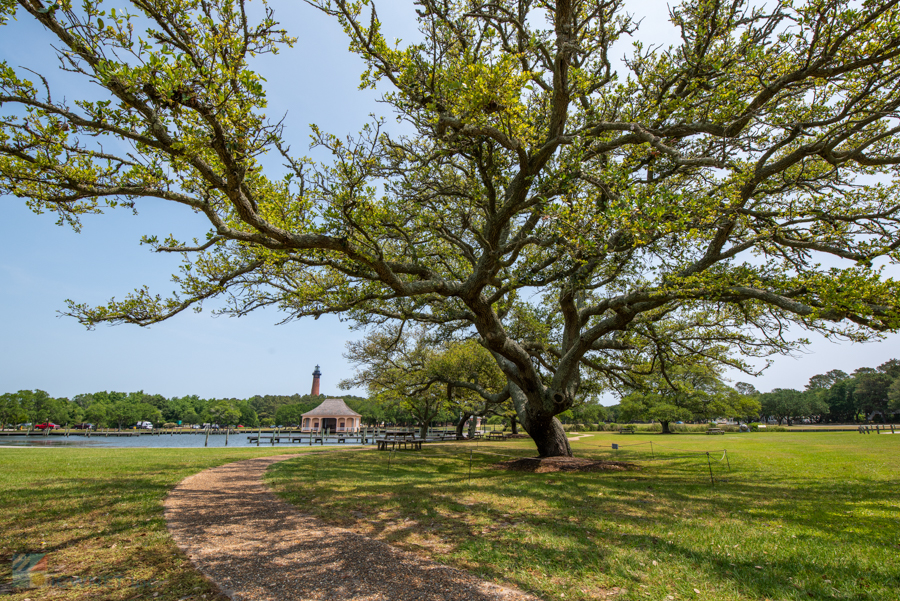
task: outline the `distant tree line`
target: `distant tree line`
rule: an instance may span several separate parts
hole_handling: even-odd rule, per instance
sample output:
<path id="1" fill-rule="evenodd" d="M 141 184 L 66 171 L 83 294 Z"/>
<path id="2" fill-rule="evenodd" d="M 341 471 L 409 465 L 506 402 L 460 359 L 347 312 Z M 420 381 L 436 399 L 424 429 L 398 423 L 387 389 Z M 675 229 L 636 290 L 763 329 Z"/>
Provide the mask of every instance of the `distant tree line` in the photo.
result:
<path id="1" fill-rule="evenodd" d="M 158 394 L 107 391 L 79 394 L 71 398 L 50 396 L 47 392 L 37 389 L 0 394 L 0 425 L 7 426 L 25 423 L 36 424 L 50 422 L 63 426 L 67 424 L 90 423 L 97 427 L 130 427 L 141 421 L 148 421 L 157 426 L 168 424 L 188 425 L 210 423 L 222 425 L 242 425 L 248 427 L 280 425 L 288 426 L 301 424 L 302 414 L 312 410 L 330 396 L 342 397 L 350 408 L 359 413 L 363 424 L 417 425 L 421 421 L 413 409 L 415 403 L 411 401 L 405 403 L 389 402 L 382 398 L 368 399 L 351 395 L 255 395 L 248 399 L 226 398 L 204 399 L 195 395 L 168 398 Z M 459 407 L 442 409 L 433 415 L 429 423 L 456 423 L 459 419 Z M 578 407 L 576 419 L 585 420 Z M 591 414 L 590 420 L 604 419 Z M 465 412 L 466 420 L 475 413 Z M 598 405 L 587 410 L 602 410 Z"/>
<path id="2" fill-rule="evenodd" d="M 149 421 L 155 425 L 176 424 L 188 425 L 209 423 L 246 426 L 299 424 L 301 415 L 317 406 L 327 395 L 257 395 L 248 399 L 226 398 L 203 399 L 196 395 L 168 398 L 161 395 L 142 392 L 97 392 L 76 395 L 72 398 L 55 398 L 42 390 L 21 390 L 0 395 L 0 424 L 7 425 L 25 423 L 36 424 L 50 422 L 61 425 L 83 423 L 90 423 L 98 427 L 130 427 L 141 421 Z M 368 399 L 351 396 L 342 396 L 348 405 L 363 416 L 363 423 L 389 422 L 397 423 L 411 419 L 390 407 L 383 407 Z"/>
<path id="3" fill-rule="evenodd" d="M 755 419 L 760 413 L 760 404 L 757 399 L 758 393 L 751 385 L 737 383 L 733 388 L 724 382 L 722 365 L 703 356 L 685 356 L 678 362 L 672 362 L 664 370 L 662 366 L 647 366 L 646 375 L 633 381 L 632 385 L 625 388 L 621 403 L 614 409 L 617 417 L 625 421 L 652 421 L 661 423 L 663 433 L 673 433 L 669 425 L 682 422 L 705 422 L 722 417 L 748 421 Z"/>
<path id="4" fill-rule="evenodd" d="M 849 375 L 837 369 L 811 377 L 804 390 L 778 388 L 758 396 L 761 406 L 762 415 L 790 425 L 796 421 L 806 419 L 816 423 L 834 423 L 868 421 L 886 421 L 888 416 L 900 412 L 900 361 L 892 359 L 875 368 L 867 367 L 859 368 Z"/>
<path id="5" fill-rule="evenodd" d="M 647 420 L 660 421 L 666 431 L 669 421 L 703 421 L 717 417 L 735 417 L 746 421 L 771 419 L 787 426 L 804 420 L 814 423 L 843 423 L 869 421 L 883 422 L 900 411 L 900 361 L 892 359 L 875 368 L 862 367 L 849 374 L 839 369 L 813 376 L 804 389 L 777 388 L 762 394 L 749 384 L 740 381 L 731 388 L 722 382 L 720 373 L 712 373 L 700 363 L 678 370 L 672 370 L 665 382 L 657 372 L 649 377 L 642 387 L 625 396 L 619 405 L 602 408 L 613 421 Z"/>
<path id="6" fill-rule="evenodd" d="M 837 369 L 811 377 L 804 390 L 780 388 L 761 394 L 751 385 L 739 382 L 733 388 L 723 385 L 717 374 L 684 372 L 672 374 L 665 386 L 657 376 L 650 383 L 626 396 L 619 405 L 603 407 L 593 399 L 587 399 L 560 415 L 564 423 L 587 423 L 641 419 L 652 419 L 667 423 L 676 420 L 692 421 L 727 416 L 776 420 L 779 424 L 807 420 L 817 423 L 838 423 L 868 421 L 886 421 L 887 417 L 900 412 L 900 360 L 892 359 L 875 368 L 862 367 L 849 374 Z M 166 423 L 240 425 L 251 427 L 274 425 L 300 425 L 302 415 L 320 404 L 327 395 L 256 395 L 247 399 L 203 399 L 196 395 L 169 398 L 143 392 L 99 392 L 76 395 L 72 398 L 54 398 L 42 390 L 22 390 L 0 395 L 0 425 L 51 422 L 62 425 L 87 422 L 99 427 L 129 427 L 140 421 L 148 421 L 158 426 Z M 422 419 L 411 407 L 416 404 L 409 399 L 402 403 L 377 397 L 371 399 L 342 395 L 348 406 L 362 415 L 363 424 L 420 424 Z M 430 416 L 430 422 L 457 422 L 477 413 L 446 403 Z M 499 422 L 511 418 L 498 407 L 485 415 Z"/>

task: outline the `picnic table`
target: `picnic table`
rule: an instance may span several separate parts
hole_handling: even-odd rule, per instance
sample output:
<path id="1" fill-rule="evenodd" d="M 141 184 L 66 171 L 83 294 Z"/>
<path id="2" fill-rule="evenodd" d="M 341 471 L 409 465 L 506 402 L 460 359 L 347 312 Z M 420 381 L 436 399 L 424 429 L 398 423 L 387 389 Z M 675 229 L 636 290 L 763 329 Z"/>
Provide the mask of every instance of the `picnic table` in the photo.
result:
<path id="1" fill-rule="evenodd" d="M 626 426 L 621 426 L 619 429 L 619 433 L 626 434 L 634 434 L 636 431 L 636 427 L 633 425 L 624 425 Z"/>
<path id="2" fill-rule="evenodd" d="M 505 440 L 507 435 L 503 432 L 497 432 L 493 431 L 488 433 L 487 438 L 489 440 Z"/>
<path id="3" fill-rule="evenodd" d="M 392 449 L 404 449 L 421 450 L 423 441 L 422 439 L 417 439 L 413 436 L 400 435 L 394 436 L 386 436 L 384 438 L 376 439 L 377 449 L 380 450 L 388 450 L 389 446 Z"/>
<path id="4" fill-rule="evenodd" d="M 416 431 L 400 430 L 388 430 L 384 432 L 386 437 L 405 438 L 415 438 L 416 434 Z"/>

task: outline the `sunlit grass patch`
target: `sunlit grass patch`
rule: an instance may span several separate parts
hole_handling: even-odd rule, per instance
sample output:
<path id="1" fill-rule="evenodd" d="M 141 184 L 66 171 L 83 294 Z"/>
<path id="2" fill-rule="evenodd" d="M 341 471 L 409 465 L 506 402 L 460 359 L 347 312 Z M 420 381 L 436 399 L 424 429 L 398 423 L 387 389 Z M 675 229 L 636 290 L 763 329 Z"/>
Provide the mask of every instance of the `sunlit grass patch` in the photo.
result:
<path id="1" fill-rule="evenodd" d="M 203 469 L 251 457 L 287 453 L 291 449 L 37 449 L 0 449 L 0 505 L 4 519 L 0 534 L 0 579 L 6 599 L 114 600 L 139 599 L 222 599 L 191 565 L 169 536 L 163 516 L 163 501 L 170 490 L 184 478 Z M 47 586 L 39 589 L 11 591 L 12 559 L 16 554 L 47 554 Z"/>
<path id="2" fill-rule="evenodd" d="M 497 471 L 490 466 L 507 458 L 534 455 L 528 442 L 427 446 L 422 452 L 364 453 L 338 459 L 326 456 L 300 458 L 271 467 L 268 478 L 277 477 L 279 494 L 328 521 L 500 581 L 506 581 L 549 599 L 702 599 L 717 600 L 814 599 L 879 600 L 900 599 L 900 498 L 894 485 L 900 463 L 899 438 L 866 436 L 850 433 L 643 436 L 594 433 L 572 442 L 576 455 L 638 463 L 640 471 L 542 474 Z"/>

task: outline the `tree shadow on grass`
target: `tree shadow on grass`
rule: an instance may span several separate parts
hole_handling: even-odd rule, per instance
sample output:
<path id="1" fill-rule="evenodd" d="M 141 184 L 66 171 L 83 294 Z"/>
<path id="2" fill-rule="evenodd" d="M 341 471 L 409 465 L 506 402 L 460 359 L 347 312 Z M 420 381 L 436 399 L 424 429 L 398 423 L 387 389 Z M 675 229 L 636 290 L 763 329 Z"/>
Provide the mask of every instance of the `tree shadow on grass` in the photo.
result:
<path id="1" fill-rule="evenodd" d="M 198 598 L 205 593 L 207 600 L 222 599 L 189 564 L 168 536 L 162 514 L 162 500 L 184 474 L 182 467 L 171 463 L 137 462 L 130 473 L 115 474 L 116 466 L 113 462 L 105 469 L 98 469 L 95 477 L 60 477 L 61 469 L 55 467 L 43 474 L 30 472 L 18 482 L 5 485 L 0 493 L 0 509 L 6 518 L 4 528 L 0 530 L 3 570 L 0 577 L 11 577 L 11 562 L 14 554 L 46 554 L 48 564 L 47 585 L 55 599 L 100 599 L 151 598 L 155 592 L 165 598 Z M 26 591 L 21 595 L 41 598 L 40 589 L 30 594 Z"/>
<path id="2" fill-rule="evenodd" d="M 797 477 L 758 481 L 752 473 L 719 470 L 716 485 L 709 484 L 706 459 L 669 459 L 644 463 L 639 473 L 547 474 L 501 474 L 489 469 L 490 459 L 473 460 L 470 486 L 467 455 L 432 462 L 425 457 L 393 459 L 389 470 L 385 458 L 374 454 L 355 457 L 353 461 L 321 462 L 313 478 L 301 459 L 274 466 L 278 481 L 290 482 L 285 495 L 290 499 L 317 498 L 321 518 L 351 507 L 363 512 L 375 536 L 411 546 L 428 523 L 438 519 L 455 561 L 474 563 L 493 578 L 508 579 L 525 588 L 529 583 L 512 575 L 525 563 L 547 567 L 577 593 L 582 565 L 598 566 L 604 581 L 620 586 L 642 583 L 663 585 L 687 574 L 732 590 L 737 599 L 878 599 L 900 588 L 900 575 L 895 561 L 898 510 L 895 487 L 888 481 L 855 482 Z M 645 567 L 655 560 L 674 569 Z M 377 510 L 387 510 L 390 520 L 379 519 Z M 507 524 L 496 529 L 484 525 L 499 522 Z"/>

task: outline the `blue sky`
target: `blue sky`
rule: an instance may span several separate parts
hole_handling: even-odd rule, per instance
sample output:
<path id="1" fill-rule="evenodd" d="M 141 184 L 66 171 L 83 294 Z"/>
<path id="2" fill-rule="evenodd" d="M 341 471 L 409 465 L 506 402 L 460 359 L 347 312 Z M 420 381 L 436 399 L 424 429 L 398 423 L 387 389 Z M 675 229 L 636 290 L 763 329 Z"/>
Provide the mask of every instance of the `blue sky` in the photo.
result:
<path id="1" fill-rule="evenodd" d="M 267 309 L 239 319 L 187 312 L 148 329 L 131 326 L 100 327 L 90 332 L 71 318 L 60 317 L 66 298 L 98 305 L 144 284 L 163 294 L 173 289 L 168 279 L 177 264 L 177 257 L 155 255 L 138 243 L 142 234 L 197 236 L 206 230 L 203 221 L 185 211 L 152 202 L 139 203 L 137 217 L 124 210 L 87 218 L 81 233 L 56 225 L 53 215 L 34 215 L 19 198 L 1 197 L 0 212 L 0 392 L 39 388 L 59 397 L 101 390 L 143 390 L 168 396 L 194 394 L 204 397 L 247 397 L 254 394 L 308 394 L 315 364 L 322 365 L 322 392 L 340 395 L 336 382 L 352 373 L 342 355 L 346 341 L 357 335 L 334 316 L 276 326 L 282 315 Z M 260 61 L 257 68 L 266 78 L 272 118 L 286 113 L 287 137 L 297 151 L 306 151 L 310 122 L 339 135 L 357 131 L 371 113 L 386 115 L 387 107 L 376 102 L 375 92 L 357 90 L 362 63 L 347 52 L 347 42 L 338 26 L 303 2 L 273 2 L 277 17 L 299 42 L 294 48 Z M 764 375 L 751 381 L 760 391 L 782 386 L 802 388 L 810 376 L 836 368 L 849 372 L 861 366 L 874 366 L 897 355 L 896 335 L 867 345 L 835 344 L 814 337 L 807 353 L 797 358 L 779 357 Z M 39 71 L 59 84 L 54 93 L 74 98 L 84 91 L 55 73 L 57 63 L 49 47 L 49 38 L 24 17 L 0 30 L 0 60 Z M 379 4 L 379 13 L 389 37 L 414 38 L 414 18 L 404 2 L 390 1 Z M 663 9 L 642 16 L 646 3 L 634 4 L 633 10 L 645 19 L 640 37 L 657 42 L 673 39 Z"/>

